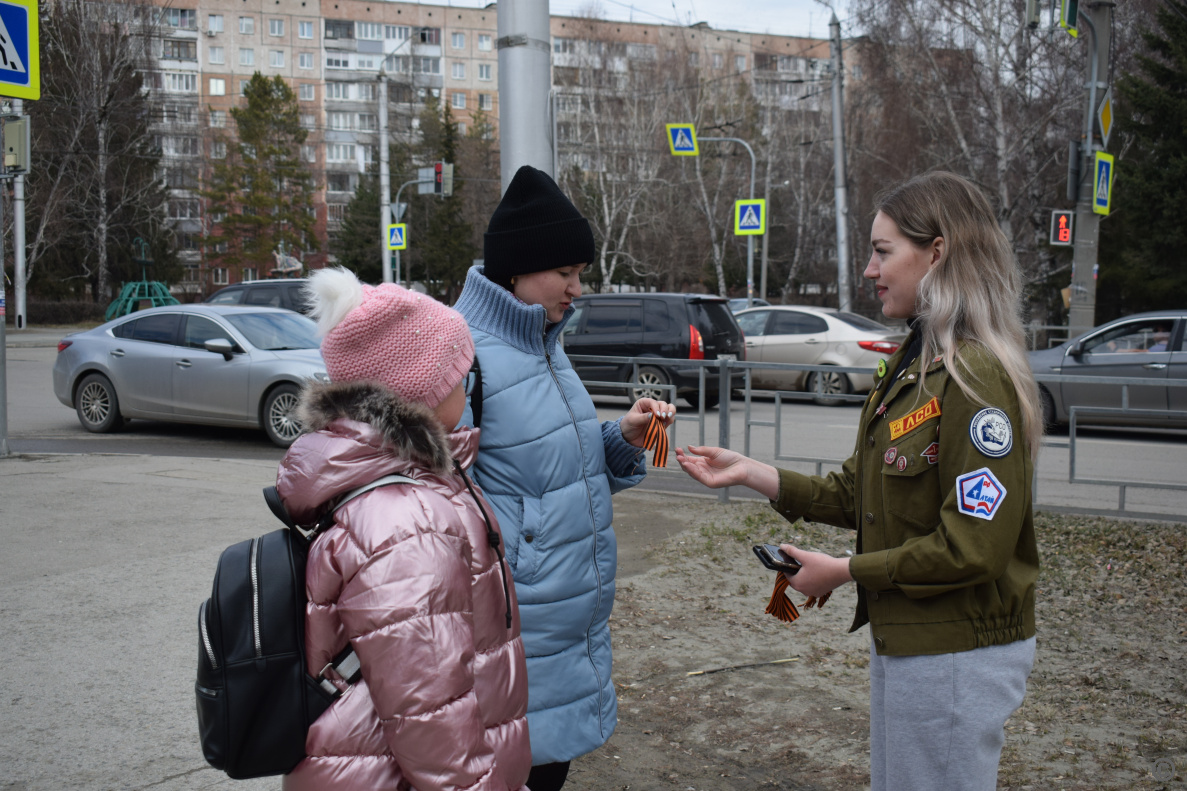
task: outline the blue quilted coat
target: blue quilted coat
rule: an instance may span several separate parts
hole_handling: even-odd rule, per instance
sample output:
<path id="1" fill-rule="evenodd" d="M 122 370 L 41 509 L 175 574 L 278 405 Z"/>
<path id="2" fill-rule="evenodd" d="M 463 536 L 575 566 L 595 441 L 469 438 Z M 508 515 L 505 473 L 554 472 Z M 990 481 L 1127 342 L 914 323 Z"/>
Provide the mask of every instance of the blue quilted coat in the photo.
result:
<path id="1" fill-rule="evenodd" d="M 528 720 L 533 765 L 569 760 L 598 748 L 611 736 L 617 722 L 617 703 L 611 673 L 610 617 L 615 592 L 616 540 L 612 525 L 611 494 L 639 483 L 647 472 L 643 454 L 624 440 L 618 422 L 600 422 L 590 398 L 557 341 L 566 320 L 549 328 L 543 306 L 526 304 L 484 276 L 482 266 L 471 267 L 456 309 L 468 319 L 483 374 L 480 451 L 472 474 L 497 513 L 518 597 L 529 684 Z M 469 408 L 462 421 L 473 424 Z"/>

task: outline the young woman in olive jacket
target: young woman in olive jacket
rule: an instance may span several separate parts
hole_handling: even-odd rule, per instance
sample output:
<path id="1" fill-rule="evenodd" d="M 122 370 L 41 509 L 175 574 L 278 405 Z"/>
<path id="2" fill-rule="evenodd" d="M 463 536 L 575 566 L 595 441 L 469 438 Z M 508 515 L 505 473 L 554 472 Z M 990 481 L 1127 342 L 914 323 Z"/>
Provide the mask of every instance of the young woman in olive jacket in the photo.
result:
<path id="1" fill-rule="evenodd" d="M 864 276 L 872 281 L 887 318 L 910 320 L 911 333 L 901 349 L 883 366 L 863 409 L 855 449 L 840 471 L 821 479 L 784 471 L 720 448 L 677 449 L 677 459 L 690 475 L 710 487 L 744 484 L 769 497 L 775 509 L 791 521 L 802 518 L 857 530 L 856 555 L 841 559 L 787 545 L 782 548 L 803 566 L 788 582 L 801 593 L 819 597 L 852 580 L 859 586 L 853 631 L 868 622 L 871 627 L 871 788 L 875 791 L 981 791 L 995 788 L 1006 718 L 1022 703 L 1035 652 L 1034 589 L 1039 564 L 1032 519 L 1031 484 L 1042 432 L 1039 394 L 1026 360 L 1020 316 L 1020 276 L 1012 251 L 986 199 L 971 183 L 951 173 L 933 172 L 906 182 L 880 197 L 871 233 L 872 253 Z"/>

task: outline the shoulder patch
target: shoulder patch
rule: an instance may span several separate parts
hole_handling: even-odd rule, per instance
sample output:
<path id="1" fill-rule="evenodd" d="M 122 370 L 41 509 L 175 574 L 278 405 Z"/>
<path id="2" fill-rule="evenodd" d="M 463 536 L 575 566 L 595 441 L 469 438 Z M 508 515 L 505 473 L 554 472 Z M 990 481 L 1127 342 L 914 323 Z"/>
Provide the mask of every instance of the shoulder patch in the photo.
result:
<path id="1" fill-rule="evenodd" d="M 958 506 L 961 513 L 985 520 L 992 520 L 1007 495 L 1006 490 L 987 467 L 959 476 L 956 481 L 958 497 Z"/>
<path id="2" fill-rule="evenodd" d="M 974 445 L 982 454 L 991 458 L 1000 458 L 1005 456 L 1012 450 L 1012 427 L 1008 416 L 1000 409 L 988 407 L 976 412 L 970 423 L 970 437 Z"/>
<path id="3" fill-rule="evenodd" d="M 890 426 L 891 439 L 895 440 L 918 427 L 922 423 L 934 417 L 940 416 L 941 412 L 938 397 L 932 397 L 925 405 L 901 418 L 891 421 Z"/>

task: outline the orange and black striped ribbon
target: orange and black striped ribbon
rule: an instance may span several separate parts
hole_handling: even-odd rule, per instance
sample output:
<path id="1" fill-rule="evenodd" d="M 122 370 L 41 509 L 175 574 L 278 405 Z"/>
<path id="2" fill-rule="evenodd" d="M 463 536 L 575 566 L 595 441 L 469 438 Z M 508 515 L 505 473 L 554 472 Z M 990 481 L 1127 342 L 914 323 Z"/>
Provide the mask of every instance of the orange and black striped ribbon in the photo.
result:
<path id="1" fill-rule="evenodd" d="M 644 449 L 654 451 L 652 466 L 661 468 L 666 467 L 669 443 L 665 428 L 661 420 L 653 412 L 645 437 Z"/>
<path id="2" fill-rule="evenodd" d="M 788 583 L 784 574 L 778 573 L 771 599 L 765 611 L 783 622 L 792 623 L 800 617 L 800 612 L 786 594 Z"/>

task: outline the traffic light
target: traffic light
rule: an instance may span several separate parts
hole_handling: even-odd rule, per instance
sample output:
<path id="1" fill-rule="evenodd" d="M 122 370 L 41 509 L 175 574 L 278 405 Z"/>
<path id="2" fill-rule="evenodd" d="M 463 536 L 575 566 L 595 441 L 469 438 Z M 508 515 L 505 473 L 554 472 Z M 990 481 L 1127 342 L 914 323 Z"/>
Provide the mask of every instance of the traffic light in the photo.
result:
<path id="1" fill-rule="evenodd" d="M 1026 0 L 1025 7 L 1025 24 L 1030 29 L 1038 29 L 1040 22 L 1040 0 Z"/>
<path id="2" fill-rule="evenodd" d="M 434 177 L 434 192 L 444 197 L 452 196 L 453 192 L 453 174 L 454 164 L 439 161 L 434 163 L 433 169 Z"/>
<path id="3" fill-rule="evenodd" d="M 1054 210 L 1052 213 L 1049 243 L 1052 246 L 1072 246 L 1074 241 L 1073 226 L 1075 213 L 1071 210 Z"/>

